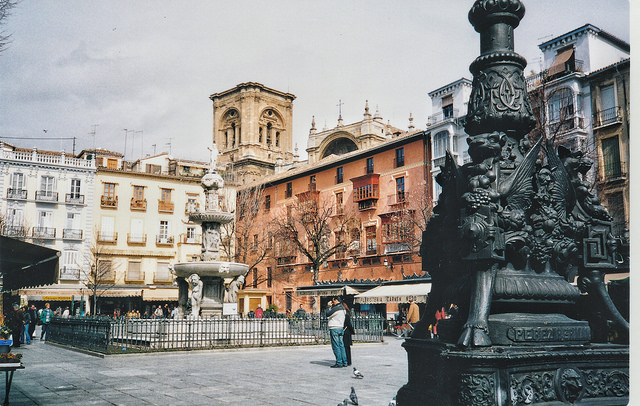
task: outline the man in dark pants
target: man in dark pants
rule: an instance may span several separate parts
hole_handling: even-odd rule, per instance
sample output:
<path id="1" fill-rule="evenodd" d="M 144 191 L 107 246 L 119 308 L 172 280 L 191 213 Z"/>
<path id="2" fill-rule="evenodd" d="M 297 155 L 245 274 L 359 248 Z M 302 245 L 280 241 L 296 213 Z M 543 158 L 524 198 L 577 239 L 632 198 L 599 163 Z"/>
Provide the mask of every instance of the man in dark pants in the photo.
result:
<path id="1" fill-rule="evenodd" d="M 36 327 L 38 319 L 39 321 L 37 310 L 37 308 L 32 304 L 29 309 L 29 313 L 31 317 L 31 322 L 29 326 L 28 333 L 31 339 L 35 339 L 34 334 Z"/>

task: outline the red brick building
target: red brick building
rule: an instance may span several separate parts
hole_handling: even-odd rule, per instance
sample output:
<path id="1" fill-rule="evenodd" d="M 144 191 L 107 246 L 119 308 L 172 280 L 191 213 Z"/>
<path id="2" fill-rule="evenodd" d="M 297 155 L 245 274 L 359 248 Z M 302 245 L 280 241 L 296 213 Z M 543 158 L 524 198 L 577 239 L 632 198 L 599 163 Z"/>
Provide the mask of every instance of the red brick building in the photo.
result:
<path id="1" fill-rule="evenodd" d="M 260 210 L 254 218 L 239 218 L 238 222 L 250 221 L 255 230 L 255 240 L 259 231 L 266 229 L 276 216 L 289 215 L 292 206 L 304 201 L 314 201 L 315 205 L 304 216 L 314 216 L 319 205 L 330 206 L 332 218 L 328 222 L 327 246 L 333 246 L 341 240 L 344 248 L 338 250 L 319 266 L 315 284 L 313 264 L 291 244 L 278 239 L 276 231 L 269 244 L 271 248 L 266 258 L 247 275 L 244 292 L 248 298 L 252 291 L 263 294 L 267 305 L 275 304 L 280 312 L 297 310 L 301 303 L 306 311 L 317 311 L 325 301 L 323 297 L 339 293 L 348 297 L 379 285 L 382 281 L 401 280 L 406 276 L 423 275 L 418 249 L 424 223 L 432 205 L 429 191 L 433 190 L 430 169 L 431 156 L 429 134 L 424 131 L 403 132 L 397 131 L 378 144 L 337 155 L 331 154 L 318 161 L 273 175 L 248 187 L 260 186 L 264 188 Z M 391 304 L 386 307 L 378 305 L 377 311 L 397 312 L 397 304 Z M 372 311 L 374 305 L 355 304 L 355 311 Z M 257 301 L 247 306 L 240 295 L 239 308 L 253 310 Z"/>

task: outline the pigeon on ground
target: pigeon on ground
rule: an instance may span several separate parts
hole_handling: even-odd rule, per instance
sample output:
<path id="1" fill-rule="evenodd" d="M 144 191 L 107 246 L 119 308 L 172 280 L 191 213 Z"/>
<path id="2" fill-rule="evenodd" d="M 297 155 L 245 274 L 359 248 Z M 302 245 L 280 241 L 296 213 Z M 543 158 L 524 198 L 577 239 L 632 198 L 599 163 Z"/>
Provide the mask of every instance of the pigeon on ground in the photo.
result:
<path id="1" fill-rule="evenodd" d="M 353 405 L 358 405 L 358 399 L 356 394 L 355 391 L 354 387 L 351 387 L 350 399 Z"/>
<path id="2" fill-rule="evenodd" d="M 343 402 L 342 402 L 336 406 L 344 406 L 348 405 L 348 400 L 346 399 L 344 399 Z"/>
<path id="3" fill-rule="evenodd" d="M 353 371 L 353 377 L 358 379 L 362 379 L 364 377 L 362 373 L 356 368 L 354 366 Z"/>
<path id="4" fill-rule="evenodd" d="M 392 400 L 389 402 L 388 406 L 395 406 L 397 405 L 396 400 L 396 396 L 394 396 Z"/>

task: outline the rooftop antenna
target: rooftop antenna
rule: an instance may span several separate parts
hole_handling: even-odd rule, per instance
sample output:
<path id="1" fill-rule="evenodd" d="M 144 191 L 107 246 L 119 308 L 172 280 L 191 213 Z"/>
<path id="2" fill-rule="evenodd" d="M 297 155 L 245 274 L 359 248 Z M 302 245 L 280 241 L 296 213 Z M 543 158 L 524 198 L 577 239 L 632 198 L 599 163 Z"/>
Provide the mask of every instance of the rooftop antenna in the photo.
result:
<path id="1" fill-rule="evenodd" d="M 169 148 L 169 155 L 171 155 L 172 139 L 172 137 L 169 137 L 169 142 L 164 145 L 167 145 Z"/>
<path id="2" fill-rule="evenodd" d="M 97 124 L 93 124 L 92 126 L 92 130 L 89 134 L 92 136 L 93 140 L 93 149 L 95 152 L 96 146 L 95 142 L 96 130 L 99 125 Z"/>
<path id="3" fill-rule="evenodd" d="M 136 134 L 140 133 L 140 159 L 144 158 L 143 157 L 143 130 L 139 130 L 134 133 Z"/>

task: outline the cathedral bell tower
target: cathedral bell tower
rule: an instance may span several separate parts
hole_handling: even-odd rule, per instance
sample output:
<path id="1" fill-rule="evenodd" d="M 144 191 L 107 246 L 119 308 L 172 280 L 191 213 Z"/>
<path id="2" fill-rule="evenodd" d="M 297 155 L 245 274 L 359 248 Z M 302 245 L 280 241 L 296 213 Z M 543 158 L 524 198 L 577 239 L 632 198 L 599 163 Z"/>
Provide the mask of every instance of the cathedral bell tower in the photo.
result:
<path id="1" fill-rule="evenodd" d="M 213 103 L 213 139 L 221 153 L 219 163 L 228 165 L 226 171 L 233 173 L 235 180 L 239 185 L 251 183 L 274 173 L 277 160 L 285 164 L 293 162 L 292 119 L 293 102 L 295 95 L 272 89 L 255 82 L 240 83 L 234 88 L 209 96 Z"/>

